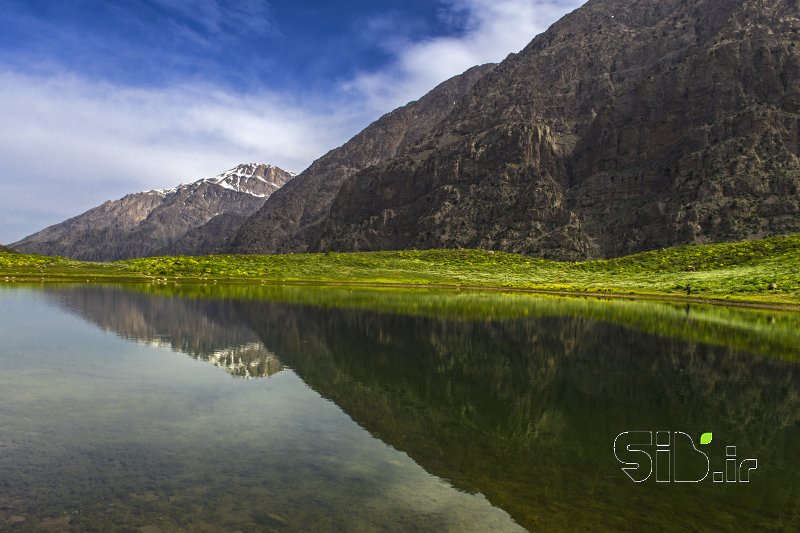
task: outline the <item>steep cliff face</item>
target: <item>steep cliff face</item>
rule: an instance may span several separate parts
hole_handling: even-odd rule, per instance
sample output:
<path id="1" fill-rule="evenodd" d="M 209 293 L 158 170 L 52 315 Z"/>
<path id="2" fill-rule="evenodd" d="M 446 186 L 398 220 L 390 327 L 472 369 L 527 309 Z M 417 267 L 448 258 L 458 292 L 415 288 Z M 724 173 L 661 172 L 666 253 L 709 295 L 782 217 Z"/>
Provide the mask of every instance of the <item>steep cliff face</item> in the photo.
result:
<path id="1" fill-rule="evenodd" d="M 383 116 L 341 147 L 331 151 L 316 161 L 289 184 L 274 195 L 240 230 L 231 248 L 237 252 L 264 253 L 303 251 L 318 236 L 318 224 L 327 218 L 331 204 L 343 182 L 358 171 L 404 152 L 453 110 L 455 103 L 483 76 L 495 66 L 485 65 L 470 69 L 461 75 L 444 82 L 422 98 Z"/>
<path id="2" fill-rule="evenodd" d="M 552 26 L 518 54 L 512 55 L 480 80 L 429 133 L 392 159 L 378 162 L 344 180 L 323 221 L 291 218 L 303 239 L 288 242 L 281 250 L 360 250 L 451 247 L 483 247 L 567 260 L 618 255 L 677 244 L 742 239 L 800 230 L 800 8 L 795 0 L 593 0 Z M 274 212 L 269 201 L 259 214 Z"/>
<path id="3" fill-rule="evenodd" d="M 215 218 L 223 214 L 232 215 L 238 224 L 261 207 L 266 198 L 294 177 L 291 173 L 270 165 L 256 164 L 243 164 L 218 176 L 165 190 L 155 190 L 132 194 L 115 201 L 109 201 L 78 216 L 29 236 L 13 245 L 21 252 L 63 256 L 86 260 L 112 260 L 152 255 L 163 252 L 177 250 L 186 254 L 197 253 L 192 244 L 203 245 L 205 249 L 218 249 L 227 234 L 223 229 L 233 233 L 239 226 L 232 230 Z M 203 227 L 213 221 L 212 226 Z"/>

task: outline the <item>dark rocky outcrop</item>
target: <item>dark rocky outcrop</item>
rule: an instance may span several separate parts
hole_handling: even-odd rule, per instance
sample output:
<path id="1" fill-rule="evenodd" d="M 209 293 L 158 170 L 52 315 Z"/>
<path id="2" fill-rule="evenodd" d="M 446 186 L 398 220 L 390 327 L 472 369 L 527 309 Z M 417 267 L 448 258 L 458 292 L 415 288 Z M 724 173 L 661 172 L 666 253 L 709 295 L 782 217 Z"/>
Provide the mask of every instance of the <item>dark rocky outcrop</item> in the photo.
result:
<path id="1" fill-rule="evenodd" d="M 292 178 L 292 174 L 274 166 L 259 164 L 244 164 L 217 176 L 167 190 L 155 190 L 128 195 L 119 200 L 109 201 L 78 216 L 29 236 L 13 245 L 22 252 L 64 256 L 78 259 L 103 261 L 146 256 L 175 251 L 185 254 L 199 253 L 191 246 L 195 244 L 205 250 L 217 250 L 234 229 L 230 229 L 231 222 L 240 224 L 243 219 L 258 210 L 267 198 Z"/>
<path id="2" fill-rule="evenodd" d="M 236 243 L 247 251 L 354 250 L 460 247 L 480 247 L 568 260 L 619 255 L 672 245 L 743 239 L 800 231 L 800 7 L 796 0 L 592 0 L 534 39 L 522 52 L 512 55 L 478 81 L 462 98 L 442 109 L 441 120 L 417 141 L 377 160 L 363 159 L 365 170 L 353 165 L 323 187 L 312 167 L 280 195 L 275 195 L 241 230 Z M 370 128 L 348 143 L 349 151 L 378 138 Z M 319 202 L 308 217 L 301 205 L 309 197 Z M 303 199 L 292 199 L 292 191 L 303 191 Z M 325 162 L 343 152 L 334 151 Z"/>

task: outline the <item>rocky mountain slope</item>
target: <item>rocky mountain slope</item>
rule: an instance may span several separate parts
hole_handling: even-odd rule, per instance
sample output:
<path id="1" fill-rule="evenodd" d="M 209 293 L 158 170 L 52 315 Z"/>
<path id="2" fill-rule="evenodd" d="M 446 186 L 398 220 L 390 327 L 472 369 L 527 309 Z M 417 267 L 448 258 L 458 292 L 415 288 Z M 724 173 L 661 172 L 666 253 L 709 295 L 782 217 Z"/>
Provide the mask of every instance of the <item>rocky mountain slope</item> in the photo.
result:
<path id="1" fill-rule="evenodd" d="M 333 170 L 315 166 L 270 200 L 243 226 L 236 238 L 238 249 L 247 251 L 358 250 L 454 247 L 483 247 L 567 260 L 618 255 L 677 244 L 752 238 L 800 230 L 800 3 L 788 0 L 591 0 L 480 78 L 461 97 L 456 93 L 422 131 L 372 158 L 364 157 L 347 167 L 344 147 L 319 161 L 332 163 Z M 369 128 L 344 146 L 367 151 L 378 138 Z"/>
<path id="2" fill-rule="evenodd" d="M 156 255 L 206 255 L 223 253 L 227 251 L 238 231 L 248 218 L 247 214 L 236 212 L 227 212 L 216 216 L 201 226 L 189 229 L 183 237 L 158 251 Z"/>
<path id="3" fill-rule="evenodd" d="M 14 252 L 16 251 L 11 248 L 1 245 L 0 246 L 0 253 L 16 253 Z"/>
<path id="4" fill-rule="evenodd" d="M 426 134 L 452 110 L 455 104 L 482 77 L 493 69 L 493 64 L 475 67 L 441 84 L 419 100 L 386 114 L 342 146 L 331 151 L 316 161 L 289 184 L 270 198 L 269 203 L 248 220 L 236 237 L 232 250 L 237 252 L 264 253 L 302 251 L 308 248 L 308 244 L 316 239 L 318 233 L 317 226 L 327 218 L 331 204 L 343 182 L 358 171 L 402 153 Z"/>
<path id="5" fill-rule="evenodd" d="M 216 177 L 204 179 L 168 190 L 154 190 L 128 195 L 119 200 L 109 201 L 78 216 L 34 234 L 12 245 L 21 252 L 63 256 L 86 260 L 111 260 L 146 256 L 178 250 L 186 254 L 199 252 L 191 246 L 204 244 L 203 235 L 214 236 L 215 242 L 234 232 L 243 219 L 259 209 L 270 195 L 292 179 L 293 174 L 273 166 L 253 163 L 240 165 Z M 233 230 L 229 230 L 227 225 L 231 217 L 239 222 Z"/>

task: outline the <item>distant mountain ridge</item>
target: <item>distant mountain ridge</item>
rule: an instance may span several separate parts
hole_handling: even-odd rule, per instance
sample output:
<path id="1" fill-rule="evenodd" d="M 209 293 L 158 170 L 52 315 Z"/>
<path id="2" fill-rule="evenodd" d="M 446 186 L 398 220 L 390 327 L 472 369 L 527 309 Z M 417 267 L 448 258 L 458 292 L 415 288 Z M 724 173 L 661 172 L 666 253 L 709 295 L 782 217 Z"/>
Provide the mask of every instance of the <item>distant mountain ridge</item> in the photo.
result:
<path id="1" fill-rule="evenodd" d="M 295 174 L 271 165 L 251 163 L 239 165 L 219 175 L 168 189 L 152 190 L 131 194 L 115 201 L 108 201 L 78 216 L 42 230 L 11 245 L 20 252 L 70 257 L 75 259 L 104 261 L 147 256 L 165 252 L 172 248 L 184 248 L 186 254 L 195 252 L 181 241 L 190 233 L 191 239 L 207 225 L 216 230 L 220 225 L 219 221 L 232 216 L 243 219 L 258 210 L 269 196 L 293 178 Z"/>

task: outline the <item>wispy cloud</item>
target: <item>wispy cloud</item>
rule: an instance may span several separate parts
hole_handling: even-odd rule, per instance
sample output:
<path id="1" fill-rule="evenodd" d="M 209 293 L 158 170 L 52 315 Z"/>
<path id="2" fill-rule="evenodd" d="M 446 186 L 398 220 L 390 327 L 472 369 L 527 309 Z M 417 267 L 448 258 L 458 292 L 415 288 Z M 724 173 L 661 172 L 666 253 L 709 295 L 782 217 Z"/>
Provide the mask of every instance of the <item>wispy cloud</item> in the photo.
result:
<path id="1" fill-rule="evenodd" d="M 165 187 L 205 177 L 246 161 L 268 162 L 296 172 L 305 168 L 311 161 L 354 132 L 362 119 L 339 110 L 315 108 L 268 92 L 246 95 L 233 94 L 213 87 L 181 86 L 147 89 L 137 89 L 96 82 L 69 75 L 41 76 L 5 72 L 0 74 L 0 173 L 4 192 L 0 199 L 0 212 L 4 213 L 0 231 L 33 223 L 18 211 L 15 219 L 6 218 L 24 201 L 34 211 L 45 206 L 53 215 L 44 220 L 37 216 L 38 223 L 28 231 L 79 213 L 99 203 L 139 190 Z M 14 240 L 25 235 L 0 234 L 0 242 Z"/>
<path id="2" fill-rule="evenodd" d="M 178 24 L 196 30 L 200 29 L 205 33 L 216 35 L 224 33 L 239 36 L 246 34 L 257 36 L 267 34 L 275 31 L 271 19 L 269 3 L 265 0 L 238 0 L 234 2 L 224 2 L 220 0 L 146 0 L 151 6 L 167 16 L 171 16 Z"/>
<path id="3" fill-rule="evenodd" d="M 387 67 L 375 72 L 363 72 L 344 85 L 345 90 L 358 95 L 375 111 L 387 111 L 417 98 L 439 83 L 477 64 L 500 61 L 510 53 L 521 50 L 535 36 L 566 13 L 582 5 L 586 0 L 445 0 L 440 11 L 441 22 L 459 29 L 456 34 L 411 42 L 389 32 L 383 37 L 383 44 L 391 49 L 394 59 Z"/>

